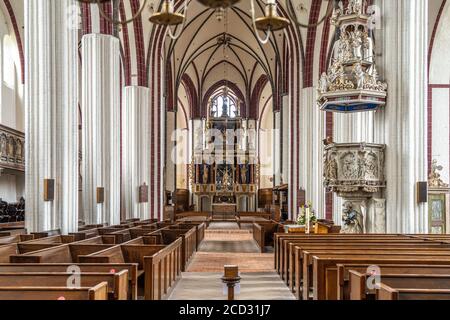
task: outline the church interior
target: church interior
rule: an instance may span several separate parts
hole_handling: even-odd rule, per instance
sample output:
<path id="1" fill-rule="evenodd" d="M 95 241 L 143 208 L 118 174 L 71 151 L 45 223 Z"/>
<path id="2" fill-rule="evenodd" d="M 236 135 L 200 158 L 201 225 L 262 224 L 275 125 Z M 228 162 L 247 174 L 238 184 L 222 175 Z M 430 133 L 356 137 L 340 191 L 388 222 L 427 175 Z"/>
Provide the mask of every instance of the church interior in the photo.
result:
<path id="1" fill-rule="evenodd" d="M 0 0 L 0 300 L 450 300 L 450 58 L 450 0 Z"/>

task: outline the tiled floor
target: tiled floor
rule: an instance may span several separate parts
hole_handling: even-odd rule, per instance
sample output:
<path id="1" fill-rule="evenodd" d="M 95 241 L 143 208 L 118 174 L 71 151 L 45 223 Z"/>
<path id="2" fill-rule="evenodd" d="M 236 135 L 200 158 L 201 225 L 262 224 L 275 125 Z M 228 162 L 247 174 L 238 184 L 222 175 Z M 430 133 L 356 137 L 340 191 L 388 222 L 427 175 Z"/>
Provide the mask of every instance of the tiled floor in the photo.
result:
<path id="1" fill-rule="evenodd" d="M 224 265 L 238 265 L 242 279 L 239 291 L 236 295 L 236 300 L 291 300 L 295 298 L 273 269 L 274 265 L 274 258 L 273 253 L 261 254 L 258 247 L 253 239 L 251 228 L 239 229 L 236 223 L 212 223 L 206 232 L 204 241 L 189 265 L 187 272 L 183 274 L 181 279 L 169 298 L 173 300 L 221 300 L 226 299 L 221 280 Z"/>
<path id="2" fill-rule="evenodd" d="M 294 300 L 294 297 L 290 291 L 280 279 L 278 275 L 274 272 L 266 272 L 262 273 L 241 273 L 242 278 L 240 286 L 240 290 L 235 291 L 236 300 Z M 221 279 L 222 273 L 184 273 L 182 278 L 169 298 L 171 300 L 226 300 L 227 297 Z"/>

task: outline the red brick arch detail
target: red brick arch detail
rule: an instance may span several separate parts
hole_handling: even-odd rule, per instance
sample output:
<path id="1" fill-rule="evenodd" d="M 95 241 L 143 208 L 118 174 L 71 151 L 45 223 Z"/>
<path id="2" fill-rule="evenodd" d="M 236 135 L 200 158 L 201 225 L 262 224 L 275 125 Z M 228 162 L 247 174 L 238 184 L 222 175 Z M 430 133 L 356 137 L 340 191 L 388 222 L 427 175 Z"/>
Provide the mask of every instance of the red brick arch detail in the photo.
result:
<path id="1" fill-rule="evenodd" d="M 11 5 L 10 0 L 3 0 L 5 6 L 8 12 L 9 16 L 14 32 L 18 49 L 21 67 L 21 79 L 23 85 L 25 82 L 25 63 L 24 50 L 20 32 L 16 17 L 13 9 Z"/>
<path id="2" fill-rule="evenodd" d="M 249 114 L 249 118 L 258 120 L 259 116 L 259 104 L 261 97 L 262 94 L 265 88 L 269 81 L 267 75 L 262 75 L 257 81 L 253 90 L 251 97 Z"/>
<path id="3" fill-rule="evenodd" d="M 200 117 L 200 114 L 199 101 L 195 86 L 192 80 L 189 75 L 185 74 L 182 77 L 181 82 L 184 87 L 187 94 L 187 96 L 189 104 L 189 116 L 191 119 Z"/>

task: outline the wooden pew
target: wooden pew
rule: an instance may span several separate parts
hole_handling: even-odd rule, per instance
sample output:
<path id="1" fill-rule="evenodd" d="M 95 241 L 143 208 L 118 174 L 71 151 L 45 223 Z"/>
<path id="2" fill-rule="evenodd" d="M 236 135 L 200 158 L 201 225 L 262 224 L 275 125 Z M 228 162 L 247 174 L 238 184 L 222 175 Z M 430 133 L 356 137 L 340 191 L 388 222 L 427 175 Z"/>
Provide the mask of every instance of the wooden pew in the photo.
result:
<path id="1" fill-rule="evenodd" d="M 148 235 L 150 237 L 154 237 L 156 244 L 168 245 L 180 238 L 182 239 L 182 246 L 181 261 L 182 263 L 181 268 L 183 272 L 186 271 L 188 265 L 191 259 L 196 251 L 197 242 L 196 235 L 196 228 L 194 227 L 190 229 L 175 229 L 170 227 L 162 229 Z"/>
<path id="2" fill-rule="evenodd" d="M 38 287 L 44 285 L 50 287 L 61 287 L 68 286 L 68 279 L 70 282 L 70 277 L 75 275 L 72 273 L 47 273 L 25 272 L 4 273 L 0 272 L 0 287 L 6 288 L 9 287 Z M 98 283 L 106 282 L 110 298 L 114 300 L 128 300 L 128 270 L 123 270 L 116 273 L 81 273 L 77 275 L 80 277 L 80 287 L 95 287 Z"/>
<path id="3" fill-rule="evenodd" d="M 90 288 L 86 288 L 70 289 L 66 287 L 0 287 L 0 300 L 108 300 L 108 286 L 106 282 L 104 282 Z"/>
<path id="4" fill-rule="evenodd" d="M 34 239 L 47 238 L 49 237 L 61 235 L 61 231 L 58 229 L 54 230 L 52 230 L 41 232 L 33 232 L 30 234 L 34 236 Z"/>
<path id="5" fill-rule="evenodd" d="M 78 267 L 81 273 L 107 273 L 114 274 L 119 273 L 125 270 L 128 274 L 130 299 L 134 300 L 138 300 L 138 263 L 100 264 L 75 264 L 71 263 L 65 264 L 59 263 L 45 264 L 47 263 L 35 264 L 11 264 L 0 264 L 0 273 L 16 273 L 20 272 L 29 273 L 47 273 L 51 272 L 62 273 L 66 273 L 74 267 Z"/>
<path id="6" fill-rule="evenodd" d="M 404 288 L 400 289 L 396 288 L 392 288 L 386 285 L 382 284 L 380 288 L 376 290 L 376 300 L 450 300 L 450 289 L 408 289 Z"/>
<path id="7" fill-rule="evenodd" d="M 178 228 L 190 230 L 191 228 L 195 228 L 196 230 L 196 249 L 198 250 L 200 245 L 204 239 L 205 238 L 206 224 L 203 222 L 193 222 L 187 223 L 188 222 L 183 222 L 176 225 L 177 226 L 172 226 L 169 228 L 174 229 Z"/>
<path id="8" fill-rule="evenodd" d="M 113 245 L 99 244 L 67 244 L 41 250 L 18 255 L 10 255 L 10 263 L 78 263 L 78 256 L 85 255 L 104 250 L 105 248 L 109 248 Z"/>
<path id="9" fill-rule="evenodd" d="M 348 242 L 350 243 L 363 242 L 368 244 L 373 243 L 378 243 L 381 241 L 394 241 L 397 243 L 410 243 L 414 241 L 417 243 L 422 243 L 426 241 L 420 239 L 414 240 L 407 237 L 402 237 L 381 235 L 363 237 L 358 235 L 349 236 L 351 235 L 344 236 L 334 235 L 307 235 L 293 238 L 287 237 L 279 237 L 282 239 L 278 239 L 278 248 L 277 252 L 279 261 L 278 264 L 278 271 L 282 278 L 287 284 L 289 283 L 288 274 L 289 263 L 288 259 L 294 255 L 292 251 L 294 246 L 289 244 L 294 244 L 299 245 L 308 243 L 311 244 L 320 243 L 330 245 L 340 242 Z"/>
<path id="10" fill-rule="evenodd" d="M 26 241 L 21 243 L 32 244 L 37 244 L 35 243 L 44 244 L 65 244 L 75 242 L 75 237 L 72 235 L 53 235 L 55 236 L 43 237 L 35 237 L 35 239 Z"/>
<path id="11" fill-rule="evenodd" d="M 383 274 L 380 275 L 380 283 L 377 285 L 383 284 L 398 289 L 446 289 L 450 288 L 450 274 Z M 371 290 L 367 288 L 366 284 L 369 275 L 352 270 L 350 270 L 349 273 L 350 300 L 374 300 L 376 293 L 375 287 Z"/>
<path id="12" fill-rule="evenodd" d="M 128 229 L 130 234 L 131 239 L 135 239 L 146 235 L 157 230 L 158 230 L 158 228 L 156 224 L 151 224 L 149 225 L 142 225 L 134 227 L 130 229 Z"/>
<path id="13" fill-rule="evenodd" d="M 34 236 L 32 235 L 19 234 L 19 235 L 8 236 L 0 238 L 0 245 L 15 243 L 17 243 L 34 239 Z"/>
<path id="14" fill-rule="evenodd" d="M 138 276 L 143 275 L 145 280 L 144 289 L 144 297 L 149 300 L 160 299 L 163 295 L 168 293 L 181 273 L 182 262 L 182 239 L 178 238 L 174 241 L 167 245 L 157 245 L 147 244 L 153 242 L 153 237 L 146 236 L 107 249 L 84 256 L 78 257 L 81 263 L 138 263 Z M 190 230 L 195 232 L 195 229 Z"/>
<path id="15" fill-rule="evenodd" d="M 264 254 L 266 246 L 274 246 L 274 234 L 278 233 L 283 231 L 283 226 L 277 222 L 273 221 L 269 221 L 265 222 L 260 221 L 253 223 L 253 235 L 254 239 L 260 248 L 262 254 L 263 252 Z"/>
<path id="16" fill-rule="evenodd" d="M 279 233 L 274 235 L 275 243 L 274 252 L 274 256 L 275 270 L 282 276 L 283 280 L 285 276 L 284 266 L 286 261 L 285 257 L 287 253 L 286 245 L 291 242 L 297 242 L 301 243 L 306 240 L 310 240 L 314 241 L 319 240 L 327 240 L 331 243 L 337 240 L 353 240 L 364 239 L 364 235 L 357 235 L 345 234 L 339 235 L 333 234 L 321 235 L 309 234 L 311 235 L 299 234 L 293 234 Z M 367 241 L 375 240 L 380 239 L 394 239 L 406 241 L 410 241 L 409 237 L 402 235 L 384 235 L 370 235 L 370 238 L 366 238 Z M 425 240 L 417 239 L 418 242 Z"/>
<path id="17" fill-rule="evenodd" d="M 371 265 L 386 264 L 410 264 L 419 263 L 429 265 L 445 265 L 450 264 L 450 255 L 440 254 L 429 255 L 418 253 L 401 254 L 401 253 L 389 255 L 377 254 L 372 253 L 363 255 L 344 255 L 346 254 L 336 255 L 331 254 L 325 255 L 321 254 L 312 256 L 313 264 L 313 279 L 304 273 L 307 268 L 307 258 L 305 257 L 304 261 L 303 272 L 305 276 L 303 279 L 303 299 L 309 299 L 309 293 L 310 283 L 312 283 L 313 289 L 313 300 L 337 300 L 337 269 L 336 265 L 340 263 L 367 263 Z"/>
<path id="18" fill-rule="evenodd" d="M 272 219 L 272 215 L 271 213 L 263 212 L 240 212 L 236 214 L 236 221 L 240 229 L 242 224 L 252 224 L 256 222 L 268 222 Z"/>
<path id="19" fill-rule="evenodd" d="M 302 266 L 303 256 L 303 250 L 312 250 L 323 253 L 342 251 L 344 250 L 349 253 L 357 253 L 366 252 L 366 249 L 377 250 L 401 251 L 403 252 L 413 250 L 420 252 L 426 252 L 430 250 L 435 250 L 445 252 L 449 251 L 449 246 L 438 243 L 418 242 L 414 241 L 406 242 L 400 241 L 402 242 L 391 241 L 385 242 L 381 240 L 377 242 L 366 242 L 363 240 L 355 240 L 350 243 L 346 242 L 323 243 L 319 241 L 313 242 L 305 242 L 301 245 L 294 243 L 290 243 L 288 253 L 287 269 L 288 275 L 285 279 L 292 291 L 295 292 L 296 288 L 296 280 L 302 278 L 302 271 L 301 267 L 297 272 L 297 266 Z"/>
<path id="20" fill-rule="evenodd" d="M 405 264 L 401 265 L 395 264 L 382 264 L 377 266 L 382 274 L 392 274 L 396 273 L 401 274 L 450 274 L 450 265 L 434 265 L 412 264 Z M 368 264 L 337 264 L 337 272 L 338 300 L 350 300 L 349 277 L 350 269 L 361 273 L 365 273 L 370 265 Z"/>
<path id="21" fill-rule="evenodd" d="M 182 269 L 182 239 L 178 238 L 177 240 L 168 245 L 163 249 L 152 255 L 144 257 L 145 279 L 145 300 L 161 300 L 169 295 L 181 275 Z"/>
<path id="22" fill-rule="evenodd" d="M 372 257 L 403 257 L 407 258 L 414 257 L 420 258 L 424 256 L 432 256 L 435 258 L 441 258 L 450 257 L 450 254 L 447 249 L 440 250 L 422 249 L 413 248 L 407 249 L 392 249 L 392 251 L 388 251 L 376 249 L 365 248 L 364 250 L 342 250 L 334 249 L 333 251 L 323 250 L 315 250 L 303 251 L 303 268 L 299 267 L 302 273 L 297 273 L 302 283 L 303 295 L 303 299 L 308 299 L 309 290 L 307 288 L 313 287 L 313 290 L 320 296 L 333 300 L 337 299 L 337 268 L 335 265 L 332 270 L 330 269 L 323 274 L 317 274 L 315 269 L 313 271 L 313 258 L 331 255 L 336 258 L 345 259 L 347 256 L 352 258 L 357 257 L 362 258 L 371 256 Z M 323 292 L 324 288 L 329 289 L 325 292 Z M 321 300 L 323 298 L 317 298 Z"/>

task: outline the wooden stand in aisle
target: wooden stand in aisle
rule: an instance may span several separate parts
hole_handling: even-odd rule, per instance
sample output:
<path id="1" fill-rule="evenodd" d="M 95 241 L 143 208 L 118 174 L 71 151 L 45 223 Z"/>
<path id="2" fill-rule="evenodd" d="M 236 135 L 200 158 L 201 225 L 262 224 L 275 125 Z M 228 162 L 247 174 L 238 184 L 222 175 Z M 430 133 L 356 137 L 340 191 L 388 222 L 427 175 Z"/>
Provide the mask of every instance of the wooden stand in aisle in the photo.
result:
<path id="1" fill-rule="evenodd" d="M 224 266 L 224 275 L 222 278 L 223 283 L 227 286 L 228 290 L 228 300 L 231 301 L 235 300 L 235 289 L 236 285 L 240 283 L 241 278 L 239 275 L 239 270 L 238 266 L 237 266 L 227 265 L 229 266 Z"/>

